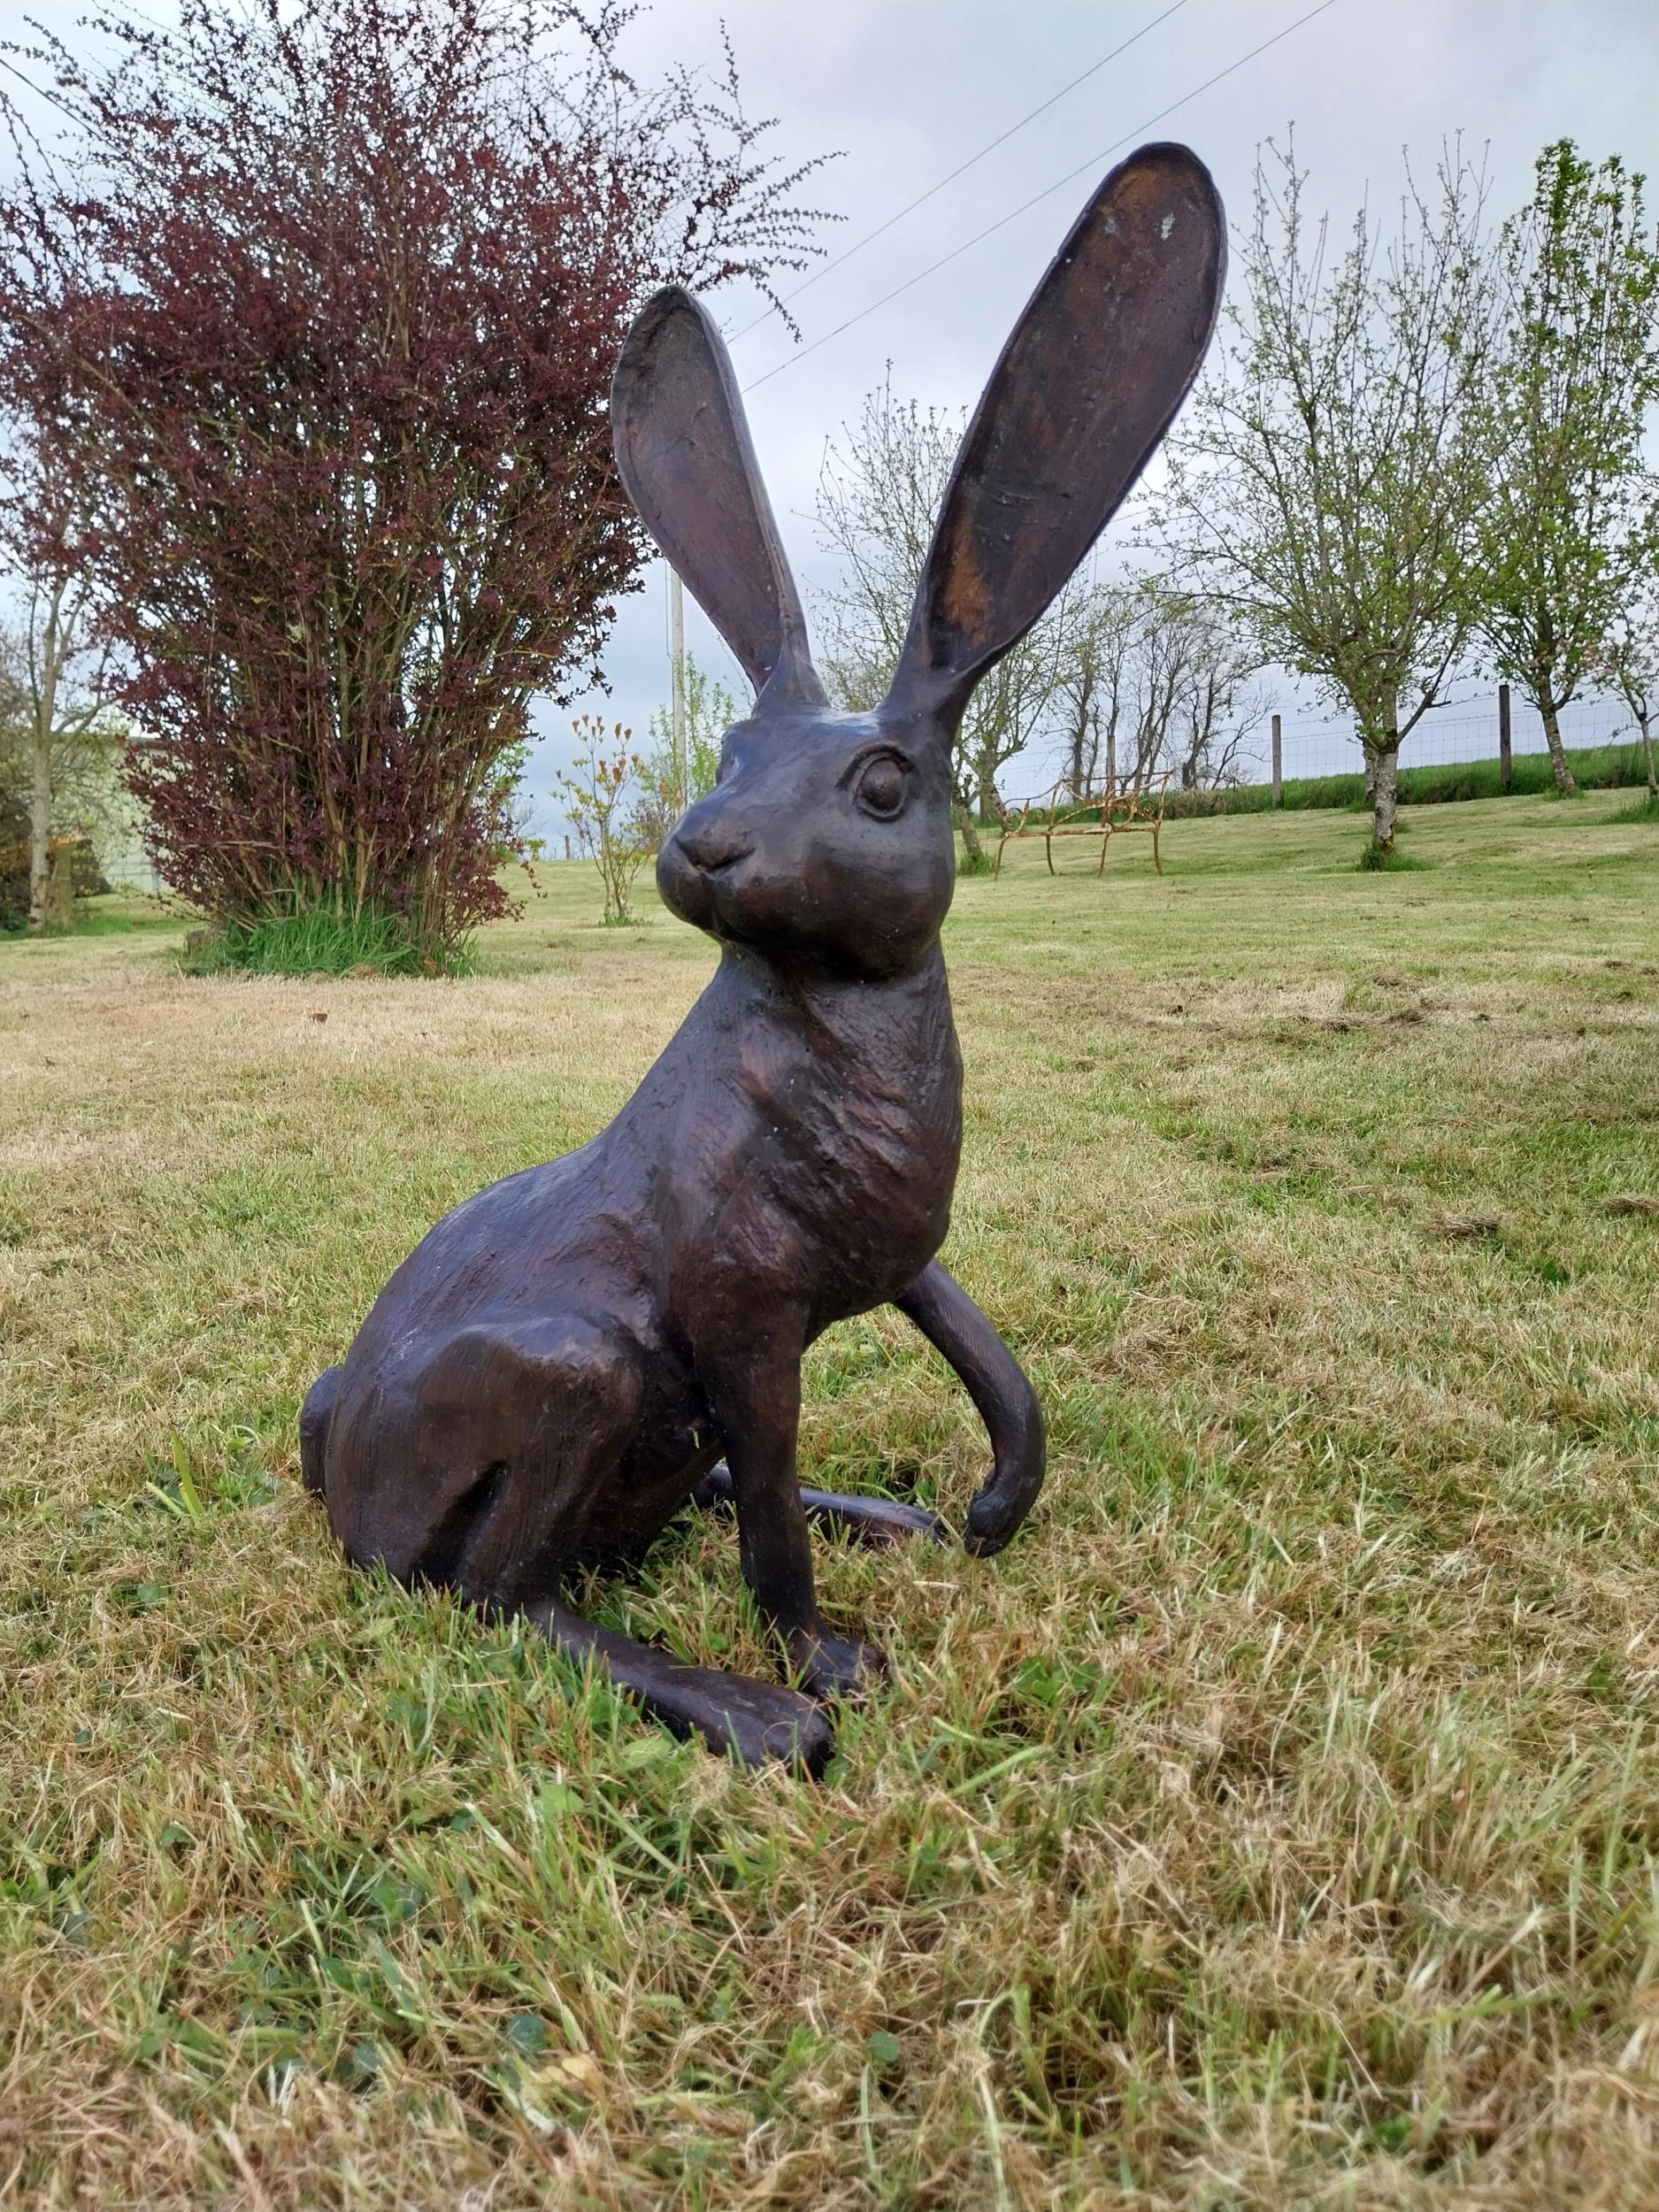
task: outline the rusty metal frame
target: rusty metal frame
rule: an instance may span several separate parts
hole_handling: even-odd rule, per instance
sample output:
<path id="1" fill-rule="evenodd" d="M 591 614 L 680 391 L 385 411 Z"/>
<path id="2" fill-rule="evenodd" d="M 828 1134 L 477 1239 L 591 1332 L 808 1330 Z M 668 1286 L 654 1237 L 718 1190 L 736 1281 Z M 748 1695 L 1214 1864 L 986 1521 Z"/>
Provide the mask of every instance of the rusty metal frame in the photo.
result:
<path id="1" fill-rule="evenodd" d="M 1055 839 L 1070 836 L 1098 837 L 1102 842 L 1096 876 L 1102 875 L 1112 835 L 1128 833 L 1150 834 L 1156 871 L 1162 875 L 1160 840 L 1168 791 L 1174 771 L 1165 768 L 1143 776 L 1130 774 L 1116 778 L 1097 787 L 1086 784 L 1079 789 L 1069 776 L 1033 797 L 997 804 L 1002 826 L 993 874 L 1000 875 L 1003 849 L 1011 837 L 1042 836 L 1049 874 L 1057 875 L 1053 849 Z"/>

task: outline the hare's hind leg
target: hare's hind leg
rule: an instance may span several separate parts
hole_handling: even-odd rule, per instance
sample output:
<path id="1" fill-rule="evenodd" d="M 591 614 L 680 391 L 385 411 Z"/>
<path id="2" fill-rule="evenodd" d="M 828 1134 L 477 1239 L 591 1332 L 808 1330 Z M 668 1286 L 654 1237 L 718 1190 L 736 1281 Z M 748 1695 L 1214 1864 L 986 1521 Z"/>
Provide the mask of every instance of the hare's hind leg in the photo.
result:
<path id="1" fill-rule="evenodd" d="M 433 1582 L 450 1584 L 472 1603 L 509 1609 L 551 1587 L 580 1550 L 595 1510 L 615 1502 L 619 1472 L 639 1418 L 644 1386 L 637 1354 L 629 1341 L 602 1321 L 571 1313 L 553 1313 L 507 1325 L 474 1325 L 455 1333 L 430 1359 L 420 1386 L 419 1417 L 432 1463 L 444 1469 L 446 1480 L 433 1486 L 416 1574 Z"/>
<path id="2" fill-rule="evenodd" d="M 565 1315 L 523 1325 L 512 1332 L 482 1328 L 459 1333 L 429 1372 L 423 1396 L 428 1417 L 441 1421 L 447 1407 L 461 1413 L 471 1447 L 458 1459 L 486 1471 L 457 1500 L 435 1530 L 425 1565 L 431 1578 L 449 1581 L 488 1612 L 523 1616 L 572 1659 L 601 1666 L 618 1687 L 680 1735 L 700 1734 L 713 1747 L 751 1766 L 781 1759 L 818 1775 L 833 1752 L 833 1732 L 809 1697 L 755 1680 L 686 1665 L 620 1633 L 597 1628 L 565 1607 L 556 1593 L 589 1530 L 592 1503 L 614 1479 L 640 1412 L 642 1378 L 633 1348 L 601 1325 Z M 639 1534 L 653 1532 L 654 1516 Z"/>
<path id="3" fill-rule="evenodd" d="M 1046 1470 L 1046 1433 L 1041 1406 L 1025 1373 L 987 1317 L 936 1260 L 894 1302 L 943 1356 L 964 1384 L 985 1424 L 993 1450 L 993 1468 L 972 1502 L 967 1519 L 966 1548 L 983 1556 L 1001 1549 L 1018 1530 L 1041 1489 Z"/>
<path id="4" fill-rule="evenodd" d="M 325 1487 L 325 1470 L 329 1420 L 343 1369 L 338 1364 L 323 1371 L 306 1396 L 299 1418 L 302 1475 L 306 1490 L 321 1497 Z"/>
<path id="5" fill-rule="evenodd" d="M 749 1767 L 780 1760 L 819 1776 L 834 1751 L 830 1724 L 812 1700 L 802 1694 L 743 1677 L 687 1665 L 620 1633 L 596 1627 L 549 1599 L 521 1609 L 525 1617 L 570 1659 L 595 1663 L 626 1694 L 678 1735 L 700 1734 L 711 1747 Z"/>
<path id="6" fill-rule="evenodd" d="M 886 1498 L 832 1493 L 801 1485 L 799 1495 L 809 1522 L 864 1546 L 881 1548 L 918 1536 L 941 1543 L 952 1541 L 947 1524 L 927 1509 Z M 734 1487 L 729 1468 L 722 1461 L 697 1486 L 695 1502 L 706 1509 L 733 1505 Z"/>

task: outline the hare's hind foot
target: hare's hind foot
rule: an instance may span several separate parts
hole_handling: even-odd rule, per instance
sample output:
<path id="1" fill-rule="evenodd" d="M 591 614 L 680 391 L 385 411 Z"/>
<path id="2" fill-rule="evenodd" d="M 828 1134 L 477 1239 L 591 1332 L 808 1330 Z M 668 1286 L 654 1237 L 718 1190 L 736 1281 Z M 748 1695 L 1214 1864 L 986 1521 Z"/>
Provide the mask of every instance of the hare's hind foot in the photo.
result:
<path id="1" fill-rule="evenodd" d="M 925 1509 L 887 1499 L 827 1492 L 803 1486 L 800 1491 L 801 1501 L 812 1524 L 866 1547 L 885 1548 L 917 1536 L 945 1545 L 953 1542 L 951 1532 L 942 1519 Z M 696 1503 L 706 1509 L 733 1506 L 734 1486 L 729 1471 L 723 1461 L 698 1483 L 695 1494 Z"/>
<path id="2" fill-rule="evenodd" d="M 832 1727 L 809 1695 L 741 1676 L 687 1665 L 616 1632 L 600 1629 L 552 1600 L 523 1608 L 525 1617 L 565 1655 L 579 1663 L 594 1662 L 622 1691 L 681 1738 L 696 1732 L 712 1747 L 747 1767 L 782 1761 L 817 1778 L 833 1754 Z"/>

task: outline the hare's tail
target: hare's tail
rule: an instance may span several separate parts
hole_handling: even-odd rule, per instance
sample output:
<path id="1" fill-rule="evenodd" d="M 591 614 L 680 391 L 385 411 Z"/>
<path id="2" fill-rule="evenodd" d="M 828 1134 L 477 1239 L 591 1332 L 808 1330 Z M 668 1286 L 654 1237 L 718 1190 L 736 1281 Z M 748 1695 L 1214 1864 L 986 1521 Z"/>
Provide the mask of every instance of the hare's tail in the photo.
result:
<path id="1" fill-rule="evenodd" d="M 319 1497 L 324 1494 L 326 1455 L 331 1419 L 342 1369 L 337 1364 L 326 1370 L 313 1385 L 304 1402 L 299 1422 L 303 1479 L 308 1491 Z"/>

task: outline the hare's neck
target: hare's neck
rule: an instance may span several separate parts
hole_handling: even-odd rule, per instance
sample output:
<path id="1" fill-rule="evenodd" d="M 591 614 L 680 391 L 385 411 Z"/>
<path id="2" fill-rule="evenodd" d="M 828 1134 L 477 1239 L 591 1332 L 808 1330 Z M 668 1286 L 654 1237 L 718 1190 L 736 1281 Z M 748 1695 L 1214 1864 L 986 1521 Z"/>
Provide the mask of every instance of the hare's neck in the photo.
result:
<path id="1" fill-rule="evenodd" d="M 784 970 L 741 953 L 726 951 L 720 978 L 746 1020 L 758 1018 L 763 1032 L 794 1043 L 849 1093 L 912 1101 L 922 1110 L 941 1092 L 960 1100 L 960 1064 L 944 958 L 936 941 L 916 968 L 887 979 L 842 981 L 815 973 Z"/>

